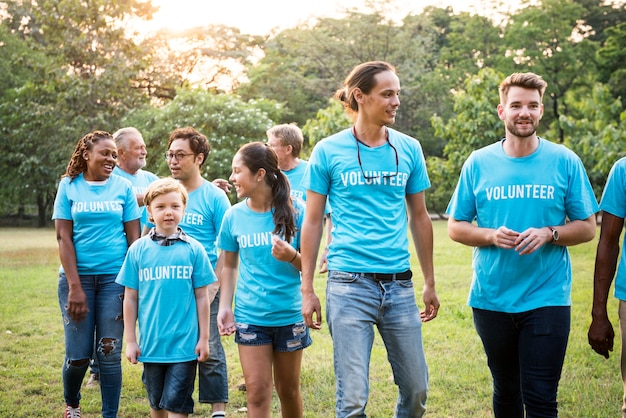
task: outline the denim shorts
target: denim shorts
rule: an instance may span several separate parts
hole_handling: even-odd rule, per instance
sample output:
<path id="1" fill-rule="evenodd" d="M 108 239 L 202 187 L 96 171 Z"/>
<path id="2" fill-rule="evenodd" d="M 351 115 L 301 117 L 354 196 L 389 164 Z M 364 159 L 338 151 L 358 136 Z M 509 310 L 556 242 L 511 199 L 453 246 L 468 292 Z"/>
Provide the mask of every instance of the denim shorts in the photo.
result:
<path id="1" fill-rule="evenodd" d="M 281 352 L 294 352 L 305 348 L 311 345 L 312 341 L 308 328 L 303 321 L 294 324 L 278 327 L 266 327 L 240 323 L 236 323 L 235 343 L 243 345 L 250 346 L 272 345 L 274 351 Z"/>
<path id="2" fill-rule="evenodd" d="M 147 391 L 150 407 L 155 410 L 165 410 L 176 413 L 185 414 L 189 414 L 193 413 L 194 402 L 192 397 L 194 390 L 194 385 L 196 376 L 197 360 L 178 363 L 143 363 L 143 371 L 142 380 Z"/>

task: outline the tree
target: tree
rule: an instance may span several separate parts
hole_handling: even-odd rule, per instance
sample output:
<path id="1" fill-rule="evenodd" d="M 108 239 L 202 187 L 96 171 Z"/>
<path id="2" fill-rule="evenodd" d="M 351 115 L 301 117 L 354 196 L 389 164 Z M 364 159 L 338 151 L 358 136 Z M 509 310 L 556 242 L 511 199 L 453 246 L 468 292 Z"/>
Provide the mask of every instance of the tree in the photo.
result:
<path id="1" fill-rule="evenodd" d="M 430 157 L 426 160 L 432 186 L 427 192 L 427 198 L 429 209 L 440 214 L 444 212 L 455 188 L 463 164 L 472 151 L 495 142 L 503 136 L 503 126 L 497 115 L 496 109 L 498 101 L 498 87 L 504 76 L 491 69 L 483 69 L 465 82 L 465 89 L 454 94 L 454 111 L 456 116 L 444 122 L 441 117 L 432 117 L 432 123 L 436 134 L 448 142 L 443 151 L 445 158 Z"/>
<path id="2" fill-rule="evenodd" d="M 170 100 L 174 98 L 177 87 L 194 86 L 217 92 L 231 93 L 237 90 L 240 82 L 244 79 L 245 68 L 254 65 L 264 45 L 265 37 L 243 34 L 238 29 L 221 25 L 211 25 L 204 27 L 194 27 L 180 30 L 162 29 L 149 42 L 153 45 L 151 59 L 152 65 L 145 75 L 146 86 L 162 99 Z"/>
<path id="3" fill-rule="evenodd" d="M 618 26 L 606 29 L 607 38 L 605 43 L 597 52 L 597 56 L 599 72 L 599 81 L 608 84 L 610 90 L 615 98 L 619 98 L 626 99 L 626 68 L 624 68 L 624 62 L 626 62 L 626 23 L 621 23 Z"/>
<path id="4" fill-rule="evenodd" d="M 24 1 L 8 3 L 8 18 L 0 22 L 4 33 L 19 37 L 31 51 L 29 55 L 12 54 L 4 61 L 31 71 L 26 78 L 13 78 L 13 85 L 3 92 L 0 132 L 6 140 L 5 145 L 10 151 L 0 157 L 2 166 L 9 166 L 11 171 L 0 173 L 2 183 L 13 185 L 10 192 L 15 200 L 22 204 L 35 201 L 38 207 L 39 225 L 44 225 L 48 219 L 56 186 L 55 180 L 62 174 L 75 142 L 87 132 L 96 129 L 112 130 L 116 128 L 120 117 L 130 109 L 148 101 L 149 97 L 139 88 L 138 75 L 150 63 L 141 59 L 143 51 L 128 35 L 122 24 L 125 18 L 136 16 L 145 17 L 151 14 L 150 4 L 137 1 L 124 1 L 92 0 L 86 3 L 78 0 L 63 0 L 52 2 Z"/>
<path id="5" fill-rule="evenodd" d="M 343 105 L 339 100 L 332 98 L 328 100 L 328 107 L 321 109 L 317 112 L 315 119 L 309 119 L 306 124 L 302 129 L 305 140 L 305 148 L 311 149 L 319 141 L 352 125 L 352 120 L 347 114 Z"/>
<path id="6" fill-rule="evenodd" d="M 626 150 L 623 146 L 626 142 L 626 113 L 619 99 L 614 99 L 608 86 L 597 83 L 594 87 L 591 94 L 574 101 L 572 106 L 574 111 L 572 116 L 562 116 L 559 122 L 566 135 L 566 145 L 580 156 L 584 164 L 597 197 L 601 197 L 610 169 L 615 162 L 626 155 Z"/>
<path id="7" fill-rule="evenodd" d="M 548 83 L 546 94 L 550 101 L 546 106 L 544 121 L 549 124 L 558 121 L 561 115 L 568 115 L 565 97 L 568 90 L 578 87 L 588 81 L 583 75 L 594 73 L 594 43 L 584 40 L 589 34 L 588 29 L 580 19 L 585 13 L 584 8 L 570 0 L 542 0 L 538 7 L 525 7 L 511 17 L 504 34 L 505 44 L 509 46 L 508 54 L 512 61 L 510 71 L 532 71 L 542 76 Z M 555 139 L 564 142 L 564 133 L 559 127 L 559 134 Z"/>
<path id="8" fill-rule="evenodd" d="M 314 118 L 317 111 L 325 106 L 328 100 L 340 86 L 351 68 L 364 61 L 379 60 L 390 60 L 396 34 L 399 29 L 379 12 L 367 14 L 349 10 L 344 19 L 323 18 L 316 22 L 298 28 L 283 31 L 267 42 L 265 48 L 265 55 L 256 66 L 248 70 L 249 83 L 243 84 L 238 91 L 244 98 L 263 97 L 275 100 L 285 104 L 284 122 L 296 121 L 302 127 L 307 120 Z"/>
<path id="9" fill-rule="evenodd" d="M 230 176 L 232 159 L 239 147 L 250 141 L 266 141 L 266 132 L 281 116 L 282 108 L 276 103 L 265 99 L 245 101 L 234 95 L 216 94 L 196 88 L 178 90 L 176 97 L 165 106 L 158 108 L 148 106 L 131 112 L 122 120 L 122 126 L 133 126 L 141 131 L 148 148 L 148 169 L 163 176 L 171 174 L 163 157 L 166 151 L 169 135 L 175 128 L 191 126 L 207 136 L 211 149 L 208 160 L 203 166 L 202 174 L 206 179 L 226 178 Z"/>

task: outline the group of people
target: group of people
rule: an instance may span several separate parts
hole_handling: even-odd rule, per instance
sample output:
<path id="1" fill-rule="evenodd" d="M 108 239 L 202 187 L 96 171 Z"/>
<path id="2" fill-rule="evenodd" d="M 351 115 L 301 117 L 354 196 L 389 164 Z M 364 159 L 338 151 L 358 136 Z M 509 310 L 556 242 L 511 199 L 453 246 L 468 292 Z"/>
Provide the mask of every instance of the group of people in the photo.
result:
<path id="1" fill-rule="evenodd" d="M 172 177 L 158 179 L 144 171 L 146 149 L 140 132 L 128 127 L 112 135 L 99 130 L 86 135 L 77 144 L 58 189 L 53 213 L 61 261 L 58 290 L 65 331 L 63 378 L 66 417 L 80 417 L 80 389 L 92 356 L 98 361 L 103 417 L 117 417 L 122 382 L 121 363 L 123 334 L 126 339 L 126 357 L 133 363 L 141 362 L 152 417 L 183 417 L 193 412 L 194 381 L 199 374 L 199 401 L 212 404 L 212 417 L 224 417 L 228 394 L 227 368 L 220 336 L 234 335 L 245 380 L 248 417 L 269 417 L 274 386 L 278 395 L 283 418 L 303 417 L 300 377 L 303 349 L 312 344 L 310 329 L 321 329 L 323 315 L 314 285 L 317 266 L 327 272 L 325 313 L 333 344 L 337 417 L 364 417 L 369 394 L 369 369 L 375 326 L 384 341 L 398 395 L 393 417 L 423 417 L 428 393 L 428 369 L 422 342 L 422 324 L 436 318 L 440 307 L 435 285 L 432 223 L 426 206 L 425 191 L 430 185 L 423 153 L 418 140 L 391 128 L 399 108 L 400 80 L 392 64 L 375 60 L 355 66 L 335 95 L 353 118 L 354 125 L 317 143 L 308 161 L 299 160 L 303 137 L 296 125 L 280 125 L 267 131 L 268 143 L 254 142 L 242 146 L 233 157 L 230 180 L 206 181 L 200 173 L 210 151 L 207 138 L 192 127 L 173 130 L 165 154 Z M 605 307 L 619 256 L 619 238 L 626 215 L 626 159 L 615 163 L 599 206 L 581 161 L 572 151 L 537 136 L 547 82 L 534 73 L 515 73 L 501 81 L 497 111 L 506 131 L 502 140 L 473 152 L 466 161 L 447 209 L 449 238 L 474 248 L 469 302 L 493 380 L 494 417 L 557 417 L 557 389 L 569 338 L 572 271 L 567 247 L 588 241 L 595 237 L 597 211 L 603 210 L 596 265 L 592 321 L 588 338 L 593 349 L 608 358 L 615 336 Z M 417 305 L 409 249 L 409 231 L 416 251 L 422 280 L 422 311 Z M 620 301 L 620 325 L 626 316 L 626 259 L 622 257 L 615 292 Z M 225 192 L 233 186 L 240 201 L 231 206 Z M 327 246 L 318 257 L 327 221 Z"/>

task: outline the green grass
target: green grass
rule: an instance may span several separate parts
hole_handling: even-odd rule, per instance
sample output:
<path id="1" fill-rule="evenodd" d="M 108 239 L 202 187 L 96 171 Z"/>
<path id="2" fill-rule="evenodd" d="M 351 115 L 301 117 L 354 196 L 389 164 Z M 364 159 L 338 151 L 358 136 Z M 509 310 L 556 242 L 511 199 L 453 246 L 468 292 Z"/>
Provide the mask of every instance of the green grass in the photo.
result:
<path id="1" fill-rule="evenodd" d="M 59 263 L 54 231 L 50 229 L 30 229 L 0 228 L 0 382 L 0 417 L 42 417 L 61 416 L 63 407 L 61 372 L 64 349 L 62 325 L 56 294 Z M 471 249 L 451 241 L 447 236 L 445 222 L 435 222 L 435 263 L 438 293 L 442 305 L 438 318 L 423 326 L 424 342 L 430 375 L 430 389 L 427 417 L 491 417 L 491 381 L 480 342 L 473 327 L 471 311 L 465 304 L 471 277 Z M 595 241 L 571 248 L 574 274 L 572 317 L 572 327 L 559 394 L 560 416 L 572 418 L 602 418 L 619 415 L 622 392 L 618 361 L 619 345 L 608 361 L 594 353 L 588 345 L 586 335 L 590 320 L 593 269 L 596 245 Z M 313 333 L 314 344 L 305 351 L 302 369 L 302 390 L 306 417 L 334 416 L 334 379 L 332 365 L 332 343 L 325 323 L 323 329 Z M 392 417 L 396 394 L 381 339 L 377 338 L 373 352 L 371 372 L 371 392 L 367 410 L 369 417 Z M 120 418 L 148 416 L 149 410 L 141 380 L 141 367 L 123 360 L 124 384 L 122 392 Z M 246 416 L 239 409 L 245 406 L 245 393 L 236 389 L 243 380 L 234 341 L 229 337 L 223 339 L 229 367 L 230 403 L 226 409 L 230 416 Z M 98 417 L 100 409 L 99 390 L 82 390 L 83 398 L 81 403 L 84 417 Z M 610 298 L 610 315 L 618 335 L 617 302 Z M 321 276 L 316 282 L 316 289 L 324 307 L 325 281 Z M 210 417 L 210 406 L 197 404 L 195 416 Z M 280 417 L 277 398 L 273 405 L 273 417 Z M 413 255 L 414 271 L 420 270 Z"/>

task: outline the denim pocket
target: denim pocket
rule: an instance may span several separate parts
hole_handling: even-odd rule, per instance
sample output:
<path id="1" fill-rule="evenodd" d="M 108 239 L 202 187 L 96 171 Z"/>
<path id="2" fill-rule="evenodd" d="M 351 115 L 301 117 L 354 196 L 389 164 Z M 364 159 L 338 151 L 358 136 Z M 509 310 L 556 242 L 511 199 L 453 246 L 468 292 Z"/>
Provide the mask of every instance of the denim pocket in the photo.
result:
<path id="1" fill-rule="evenodd" d="M 343 283 L 353 283 L 357 281 L 357 274 L 347 272 L 337 271 L 330 271 L 328 277 L 328 282 Z"/>
<path id="2" fill-rule="evenodd" d="M 412 280 L 397 280 L 393 282 L 396 283 L 397 283 L 400 287 L 409 289 L 408 288 L 412 289 L 414 287 L 413 282 Z"/>

